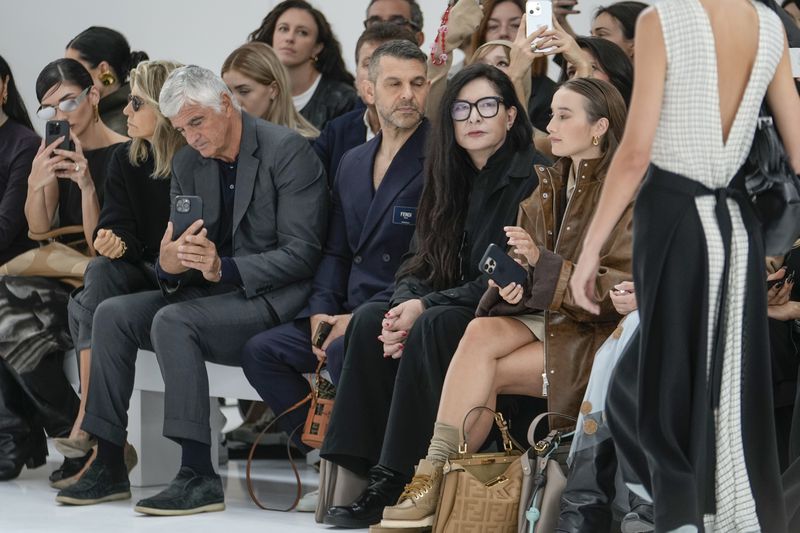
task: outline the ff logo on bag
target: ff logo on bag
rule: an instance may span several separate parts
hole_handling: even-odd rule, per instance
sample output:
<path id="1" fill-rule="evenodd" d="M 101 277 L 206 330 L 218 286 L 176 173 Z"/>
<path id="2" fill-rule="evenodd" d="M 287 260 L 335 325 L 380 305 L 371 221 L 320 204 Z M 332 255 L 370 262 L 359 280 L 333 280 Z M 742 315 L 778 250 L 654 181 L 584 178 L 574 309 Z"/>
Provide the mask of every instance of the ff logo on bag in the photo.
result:
<path id="1" fill-rule="evenodd" d="M 415 207 L 410 207 L 394 206 L 393 213 L 392 223 L 402 225 L 415 225 L 417 208 Z"/>

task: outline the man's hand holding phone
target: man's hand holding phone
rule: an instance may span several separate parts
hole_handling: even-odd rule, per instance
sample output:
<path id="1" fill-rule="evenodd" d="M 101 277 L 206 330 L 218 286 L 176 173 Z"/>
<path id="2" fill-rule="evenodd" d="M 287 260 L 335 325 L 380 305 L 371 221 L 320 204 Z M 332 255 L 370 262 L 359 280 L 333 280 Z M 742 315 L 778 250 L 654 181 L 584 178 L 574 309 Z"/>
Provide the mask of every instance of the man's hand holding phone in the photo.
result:
<path id="1" fill-rule="evenodd" d="M 159 261 L 160 268 L 165 272 L 171 274 L 180 274 L 190 269 L 184 265 L 179 257 L 179 247 L 183 245 L 187 237 L 196 233 L 203 227 L 203 220 L 197 220 L 177 239 L 173 241 L 173 235 L 174 227 L 172 222 L 169 222 L 166 230 L 160 244 Z"/>
<path id="2" fill-rule="evenodd" d="M 322 360 L 327 357 L 326 350 L 334 340 L 344 335 L 353 314 L 331 315 L 321 314 L 311 315 L 310 321 L 312 336 L 312 350 L 318 360 Z"/>

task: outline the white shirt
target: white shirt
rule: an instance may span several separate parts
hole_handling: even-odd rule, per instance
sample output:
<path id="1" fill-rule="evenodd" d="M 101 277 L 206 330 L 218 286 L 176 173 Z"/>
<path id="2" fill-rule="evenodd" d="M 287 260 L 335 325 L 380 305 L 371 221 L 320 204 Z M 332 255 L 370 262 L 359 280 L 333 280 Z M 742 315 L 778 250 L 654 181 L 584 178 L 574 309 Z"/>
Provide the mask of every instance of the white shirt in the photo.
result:
<path id="1" fill-rule="evenodd" d="M 322 75 L 320 73 L 316 79 L 313 83 L 308 90 L 296 96 L 292 96 L 294 106 L 298 112 L 302 110 L 309 102 L 317 88 L 321 80 Z"/>
<path id="2" fill-rule="evenodd" d="M 363 119 L 364 123 L 366 126 L 366 142 L 368 142 L 376 136 L 376 134 L 372 131 L 368 118 L 368 110 L 364 112 Z"/>

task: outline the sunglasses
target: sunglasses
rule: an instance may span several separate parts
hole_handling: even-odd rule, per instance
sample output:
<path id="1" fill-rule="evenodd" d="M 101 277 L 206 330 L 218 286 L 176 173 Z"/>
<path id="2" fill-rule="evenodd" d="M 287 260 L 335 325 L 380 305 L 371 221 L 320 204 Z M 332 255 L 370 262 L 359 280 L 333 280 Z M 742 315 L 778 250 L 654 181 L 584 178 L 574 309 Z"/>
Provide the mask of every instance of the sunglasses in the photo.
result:
<path id="1" fill-rule="evenodd" d="M 478 99 L 475 103 L 464 100 L 455 100 L 451 107 L 451 118 L 456 121 L 464 121 L 468 119 L 471 114 L 473 107 L 477 109 L 479 115 L 484 118 L 493 118 L 498 114 L 499 108 L 499 104 L 504 103 L 503 97 L 489 96 Z"/>
<path id="2" fill-rule="evenodd" d="M 134 112 L 138 112 L 146 103 L 143 98 L 134 95 L 128 94 L 128 100 L 131 105 L 131 107 Z"/>
<path id="3" fill-rule="evenodd" d="M 378 16 L 372 16 L 364 20 L 364 27 L 369 28 L 377 24 L 383 23 L 401 26 L 408 26 L 415 31 L 420 31 L 419 26 L 412 21 L 400 15 L 396 15 L 386 19 L 382 19 Z"/>
<path id="4" fill-rule="evenodd" d="M 77 97 L 63 100 L 58 103 L 57 106 L 40 106 L 36 113 L 38 117 L 44 120 L 51 120 L 56 114 L 56 107 L 65 113 L 69 113 L 75 111 L 85 99 L 91 87 L 86 87 Z"/>

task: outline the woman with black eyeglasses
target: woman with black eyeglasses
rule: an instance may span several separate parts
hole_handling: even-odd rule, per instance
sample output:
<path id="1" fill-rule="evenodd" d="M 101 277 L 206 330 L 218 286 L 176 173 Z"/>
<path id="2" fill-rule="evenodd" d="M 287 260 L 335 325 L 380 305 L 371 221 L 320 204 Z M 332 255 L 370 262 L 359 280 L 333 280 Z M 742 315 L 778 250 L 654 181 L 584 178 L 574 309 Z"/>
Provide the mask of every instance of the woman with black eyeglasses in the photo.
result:
<path id="1" fill-rule="evenodd" d="M 28 193 L 25 205 L 25 213 L 31 232 L 43 234 L 53 229 L 53 221 L 57 220 L 60 227 L 81 225 L 90 253 L 102 202 L 106 168 L 116 145 L 128 140 L 106 126 L 100 118 L 98 107 L 100 96 L 88 71 L 74 59 L 59 59 L 47 65 L 36 80 L 36 91 L 40 106 L 36 116 L 44 120 L 60 120 L 69 122 L 70 138 L 74 145 L 74 150 L 63 150 L 56 147 L 64 140 L 60 138 L 47 145 L 43 140 L 34 159 L 28 181 Z"/>
<path id="2" fill-rule="evenodd" d="M 366 490 L 350 505 L 330 508 L 324 523 L 345 527 L 364 527 L 379 522 L 384 506 L 394 504 L 410 479 L 413 466 L 426 449 L 450 359 L 485 290 L 487 279 L 478 269 L 478 263 L 490 242 L 501 245 L 505 242 L 503 227 L 514 223 L 519 202 L 531 193 L 537 182 L 534 166 L 544 161 L 531 145 L 532 129 L 508 77 L 495 67 L 477 63 L 461 71 L 448 83 L 430 134 L 426 164 L 426 180 L 416 217 L 416 231 L 409 255 L 400 269 L 392 301 L 363 304 L 353 315 L 345 340 L 346 355 L 334 410 L 321 456 L 370 480 Z"/>
<path id="3" fill-rule="evenodd" d="M 174 129 L 158 108 L 159 93 L 167 77 L 179 64 L 167 61 L 142 61 L 130 74 L 131 88 L 128 105 L 124 109 L 131 141 L 119 146 L 113 153 L 107 172 L 104 202 L 92 243 L 98 256 L 90 262 L 84 277 L 84 286 L 72 294 L 68 305 L 70 329 L 75 349 L 79 355 L 81 384 L 81 402 L 78 414 L 68 438 L 56 439 L 56 447 L 64 456 L 88 467 L 95 441 L 80 429 L 87 395 L 91 352 L 92 326 L 94 311 L 101 302 L 111 297 L 159 288 L 153 267 L 170 213 L 170 181 L 172 158 L 185 143 L 184 137 Z M 84 468 L 53 483 L 56 488 L 64 488 L 78 481 Z M 125 456 L 129 472 L 136 463 L 136 452 L 128 444 Z"/>

